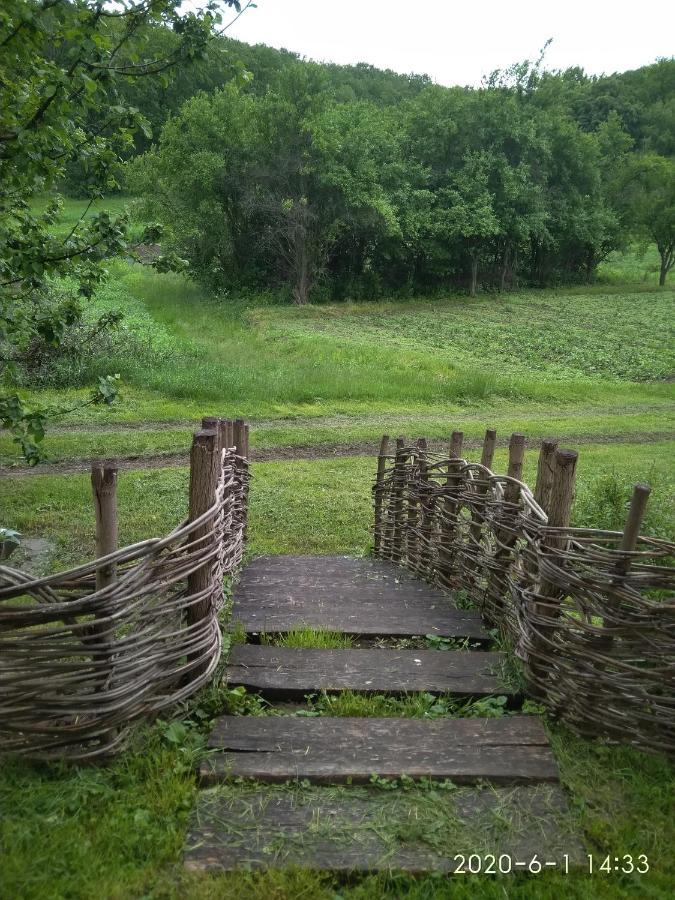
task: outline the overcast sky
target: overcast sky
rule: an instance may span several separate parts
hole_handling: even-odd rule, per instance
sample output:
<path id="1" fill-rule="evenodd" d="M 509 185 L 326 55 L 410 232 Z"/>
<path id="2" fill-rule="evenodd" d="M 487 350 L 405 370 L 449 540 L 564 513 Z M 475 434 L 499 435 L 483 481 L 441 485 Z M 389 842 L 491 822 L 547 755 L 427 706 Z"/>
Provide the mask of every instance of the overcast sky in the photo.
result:
<path id="1" fill-rule="evenodd" d="M 426 73 L 441 84 L 480 84 L 481 76 L 524 59 L 535 59 L 548 37 L 554 40 L 546 55 L 546 68 L 564 68 L 578 64 L 590 73 L 607 73 L 635 68 L 675 53 L 675 3 L 664 0 L 453 0 L 311 0 L 256 0 L 258 8 L 249 10 L 229 29 L 228 36 L 252 43 L 262 43 L 291 50 L 316 60 L 350 63 L 363 62 L 405 73 Z"/>

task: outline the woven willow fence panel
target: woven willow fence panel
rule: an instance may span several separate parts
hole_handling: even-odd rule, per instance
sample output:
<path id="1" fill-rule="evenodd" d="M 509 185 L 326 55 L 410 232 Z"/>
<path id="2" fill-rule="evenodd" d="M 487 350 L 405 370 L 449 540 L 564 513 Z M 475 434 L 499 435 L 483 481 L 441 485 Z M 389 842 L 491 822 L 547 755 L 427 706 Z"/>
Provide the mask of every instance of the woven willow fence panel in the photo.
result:
<path id="1" fill-rule="evenodd" d="M 375 487 L 375 554 L 406 566 L 425 579 L 459 593 L 479 608 L 486 620 L 507 636 L 521 662 L 527 689 L 555 715 L 581 734 L 626 741 L 647 749 L 675 752 L 675 544 L 639 536 L 631 553 L 619 549 L 624 534 L 589 529 L 553 528 L 529 487 L 517 479 L 496 475 L 486 466 L 429 452 L 419 446 L 399 446 L 395 455 L 381 455 Z"/>
<path id="2" fill-rule="evenodd" d="M 242 559 L 249 471 L 246 460 L 231 450 L 224 450 L 213 504 L 199 517 L 183 523 L 163 539 L 146 540 L 70 570 L 42 578 L 5 566 L 0 566 L 0 750 L 28 755 L 34 758 L 66 757 L 79 759 L 111 754 L 123 746 L 132 724 L 188 697 L 211 679 L 222 649 L 217 612 L 223 602 L 223 577 L 233 571 Z M 99 590 L 95 589 L 97 568 L 116 566 L 116 580 Z M 198 572 L 198 590 L 193 589 Z"/>

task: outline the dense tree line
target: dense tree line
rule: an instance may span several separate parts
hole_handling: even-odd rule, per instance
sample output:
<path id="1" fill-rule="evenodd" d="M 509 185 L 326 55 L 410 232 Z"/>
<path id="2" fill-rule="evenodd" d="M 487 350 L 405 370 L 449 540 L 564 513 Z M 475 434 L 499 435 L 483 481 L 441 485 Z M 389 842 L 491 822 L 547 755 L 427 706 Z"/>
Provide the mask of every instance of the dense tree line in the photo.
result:
<path id="1" fill-rule="evenodd" d="M 443 88 L 420 76 L 403 76 L 365 66 L 318 65 L 282 51 L 217 41 L 206 58 L 179 87 L 180 96 L 204 86 L 169 118 L 142 95 L 135 99 L 157 128 L 165 118 L 158 141 L 132 168 L 131 183 L 146 193 L 158 217 L 170 225 L 174 248 L 188 259 L 194 273 L 219 288 L 277 289 L 296 302 L 421 292 L 466 285 L 470 291 L 589 280 L 606 254 L 637 238 L 656 243 L 662 258 L 662 284 L 673 261 L 674 189 L 671 124 L 675 113 L 675 61 L 664 61 L 621 75 L 591 79 L 578 69 L 552 74 L 526 63 L 491 75 L 480 89 Z"/>

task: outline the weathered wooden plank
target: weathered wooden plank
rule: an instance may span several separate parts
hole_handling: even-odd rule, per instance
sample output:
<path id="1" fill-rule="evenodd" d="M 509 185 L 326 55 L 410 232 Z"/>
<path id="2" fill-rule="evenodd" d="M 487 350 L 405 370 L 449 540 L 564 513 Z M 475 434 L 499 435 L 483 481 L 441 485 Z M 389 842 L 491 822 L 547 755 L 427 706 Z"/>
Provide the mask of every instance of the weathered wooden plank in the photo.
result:
<path id="1" fill-rule="evenodd" d="M 342 557 L 260 557 L 247 566 L 234 592 L 233 621 L 240 622 L 248 633 L 283 633 L 305 626 L 328 629 L 350 634 L 406 636 L 432 634 L 486 641 L 489 637 L 476 610 L 457 610 L 451 597 L 439 590 L 418 580 L 393 564 L 377 560 Z"/>
<path id="2" fill-rule="evenodd" d="M 217 722 L 209 739 L 209 746 L 224 751 L 213 755 L 203 763 L 200 772 L 203 784 L 212 784 L 224 779 L 242 777 L 274 782 L 296 779 L 322 783 L 367 783 L 374 774 L 393 779 L 401 776 L 447 778 L 465 784 L 487 779 L 497 784 L 557 781 L 557 769 L 541 722 L 537 717 L 520 716 L 486 719 L 443 719 L 431 720 L 370 718 L 223 717 Z"/>
<path id="3" fill-rule="evenodd" d="M 303 649 L 239 644 L 232 649 L 225 674 L 228 683 L 271 695 L 302 695 L 320 690 L 333 691 L 344 690 L 398 693 L 421 691 L 440 694 L 448 693 L 460 697 L 475 697 L 514 693 L 499 677 L 504 658 L 502 653 L 458 651 L 377 649 Z"/>
<path id="4" fill-rule="evenodd" d="M 417 874 L 433 871 L 454 873 L 462 861 L 455 855 L 479 854 L 510 857 L 511 862 L 528 862 L 536 855 L 542 863 L 553 861 L 562 867 L 566 853 L 571 866 L 583 860 L 583 849 L 569 822 L 566 800 L 559 785 L 546 785 L 506 788 L 459 788 L 450 792 L 413 790 L 386 792 L 371 788 L 332 788 L 270 787 L 263 789 L 238 785 L 235 789 L 224 786 L 200 792 L 187 837 L 184 865 L 191 870 L 300 866 L 337 872 L 399 870 Z M 523 866 L 512 867 L 505 857 L 501 868 L 523 871 Z M 518 828 L 498 827 L 505 821 L 518 822 Z"/>

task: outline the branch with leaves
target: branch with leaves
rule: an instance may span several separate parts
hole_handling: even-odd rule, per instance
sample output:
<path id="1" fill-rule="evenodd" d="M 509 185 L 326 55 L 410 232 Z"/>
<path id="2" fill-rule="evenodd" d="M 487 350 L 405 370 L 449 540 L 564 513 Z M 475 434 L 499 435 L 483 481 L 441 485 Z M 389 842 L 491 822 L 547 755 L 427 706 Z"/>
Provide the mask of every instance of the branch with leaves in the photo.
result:
<path id="1" fill-rule="evenodd" d="M 128 252 L 126 216 L 112 216 L 104 211 L 86 219 L 92 203 L 117 187 L 121 161 L 139 130 L 150 136 L 149 125 L 138 109 L 124 102 L 121 88 L 125 79 L 154 78 L 165 84 L 177 67 L 202 57 L 211 38 L 222 29 L 224 11 L 230 7 L 238 16 L 255 4 L 229 0 L 209 0 L 200 10 L 182 12 L 180 0 L 120 0 L 109 6 L 97 0 L 4 0 L 0 9 L 0 297 L 0 425 L 11 432 L 26 459 L 33 464 L 41 458 L 40 445 L 47 421 L 66 410 L 33 408 L 22 400 L 18 388 L 15 354 L 37 337 L 57 345 L 82 316 L 82 302 L 54 303 L 54 281 L 67 276 L 75 285 L 80 302 L 88 299 L 105 274 L 104 260 Z M 71 164 L 78 164 L 85 174 L 85 188 L 89 203 L 83 215 L 64 238 L 56 237 L 62 205 L 55 194 L 43 211 L 36 211 L 35 198 L 58 188 Z M 94 389 L 90 402 L 111 403 L 116 395 L 118 376 L 105 376 Z M 171 53 L 156 54 L 153 38 L 159 29 L 173 34 Z"/>

